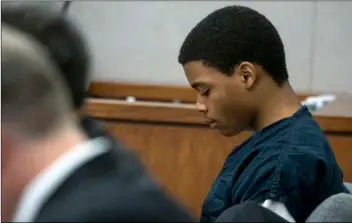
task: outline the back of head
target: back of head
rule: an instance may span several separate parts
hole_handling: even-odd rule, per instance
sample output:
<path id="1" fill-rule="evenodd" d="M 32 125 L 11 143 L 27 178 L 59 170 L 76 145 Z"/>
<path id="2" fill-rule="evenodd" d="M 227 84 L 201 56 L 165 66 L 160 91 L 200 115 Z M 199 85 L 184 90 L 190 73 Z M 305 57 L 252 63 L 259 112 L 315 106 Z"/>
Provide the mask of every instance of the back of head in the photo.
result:
<path id="1" fill-rule="evenodd" d="M 2 123 L 4 132 L 15 140 L 19 139 L 28 140 L 37 140 L 50 134 L 60 126 L 67 123 L 68 117 L 71 117 L 72 106 L 66 86 L 62 80 L 61 76 L 56 68 L 49 58 L 44 48 L 34 40 L 9 26 L 2 24 L 2 55 L 1 59 L 2 71 L 1 77 L 2 109 Z"/>
<path id="2" fill-rule="evenodd" d="M 32 36 L 46 47 L 51 57 L 61 71 L 63 77 L 70 89 L 75 108 L 79 108 L 83 104 L 85 94 L 89 80 L 88 69 L 89 71 L 89 55 L 83 38 L 81 34 L 68 18 L 59 11 L 47 4 L 37 4 L 33 5 L 29 4 L 9 4 L 3 4 L 1 14 L 2 21 Z"/>
<path id="3" fill-rule="evenodd" d="M 202 61 L 207 65 L 214 68 L 227 75 L 232 75 L 235 67 L 244 61 L 255 63 L 261 66 L 273 78 L 276 83 L 280 85 L 288 79 L 288 75 L 286 65 L 284 47 L 280 37 L 277 31 L 270 21 L 264 16 L 258 12 L 248 7 L 234 5 L 218 9 L 207 16 L 196 25 L 187 36 L 181 48 L 178 60 L 182 65 L 194 61 Z"/>

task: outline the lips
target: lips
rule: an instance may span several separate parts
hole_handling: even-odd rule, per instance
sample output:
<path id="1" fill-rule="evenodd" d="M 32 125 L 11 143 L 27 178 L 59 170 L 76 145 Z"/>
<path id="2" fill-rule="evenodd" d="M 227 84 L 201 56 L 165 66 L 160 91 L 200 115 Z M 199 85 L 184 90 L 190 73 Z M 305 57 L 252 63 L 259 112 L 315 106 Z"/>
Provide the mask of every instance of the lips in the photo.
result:
<path id="1" fill-rule="evenodd" d="M 210 124 L 214 123 L 214 120 L 206 119 L 205 118 L 205 123 L 210 125 Z"/>
<path id="2" fill-rule="evenodd" d="M 216 124 L 217 123 L 213 120 L 210 120 L 208 119 L 204 122 L 207 124 L 212 128 L 214 128 Z"/>

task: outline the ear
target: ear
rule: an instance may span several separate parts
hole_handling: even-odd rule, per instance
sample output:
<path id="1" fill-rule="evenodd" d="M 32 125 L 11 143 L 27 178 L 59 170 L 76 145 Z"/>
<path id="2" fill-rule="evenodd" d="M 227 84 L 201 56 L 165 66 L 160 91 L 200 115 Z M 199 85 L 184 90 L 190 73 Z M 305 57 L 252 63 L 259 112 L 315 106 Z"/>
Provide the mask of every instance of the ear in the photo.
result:
<path id="1" fill-rule="evenodd" d="M 247 62 L 243 62 L 239 64 L 237 68 L 241 82 L 245 85 L 246 89 L 250 89 L 254 86 L 255 82 L 257 79 L 257 70 L 253 63 Z"/>

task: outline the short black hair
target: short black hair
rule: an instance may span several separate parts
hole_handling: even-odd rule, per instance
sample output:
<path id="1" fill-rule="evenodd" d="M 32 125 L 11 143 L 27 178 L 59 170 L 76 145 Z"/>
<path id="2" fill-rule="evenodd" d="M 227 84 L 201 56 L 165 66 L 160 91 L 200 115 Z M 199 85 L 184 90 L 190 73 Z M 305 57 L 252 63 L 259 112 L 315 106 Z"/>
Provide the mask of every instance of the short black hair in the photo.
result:
<path id="1" fill-rule="evenodd" d="M 89 77 L 89 54 L 83 37 L 71 21 L 62 13 L 54 7 L 42 7 L 39 5 L 31 5 L 27 4 L 21 5 L 9 5 L 2 5 L 1 14 L 2 21 L 11 26 L 34 37 L 38 41 L 46 47 L 53 60 L 59 68 L 64 79 L 70 90 L 75 108 L 80 108 L 83 104 L 86 92 L 87 84 Z"/>
<path id="2" fill-rule="evenodd" d="M 250 8 L 243 6 L 234 5 L 225 7 L 214 11 L 197 24 L 191 31 L 186 38 L 181 48 L 178 59 L 179 63 L 183 65 L 192 61 L 203 61 L 205 65 L 211 66 L 225 74 L 231 75 L 236 65 L 243 61 L 247 61 L 261 65 L 269 74 L 276 83 L 280 85 L 289 79 L 286 64 L 285 53 L 283 44 L 278 32 L 274 26 L 265 16 Z"/>

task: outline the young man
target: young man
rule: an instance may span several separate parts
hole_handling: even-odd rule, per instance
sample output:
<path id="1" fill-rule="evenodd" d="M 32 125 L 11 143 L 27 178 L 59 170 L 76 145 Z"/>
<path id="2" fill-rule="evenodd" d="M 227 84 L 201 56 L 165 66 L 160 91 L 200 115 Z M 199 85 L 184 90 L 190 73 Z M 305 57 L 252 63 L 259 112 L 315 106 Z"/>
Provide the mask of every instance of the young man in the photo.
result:
<path id="1" fill-rule="evenodd" d="M 201 222 L 214 221 L 223 211 L 231 206 L 250 200 L 258 202 L 277 213 L 289 221 L 303 222 L 316 206 L 326 198 L 334 194 L 347 191 L 343 184 L 343 175 L 325 136 L 307 108 L 303 106 L 289 83 L 283 44 L 277 31 L 268 19 L 253 9 L 241 6 L 228 6 L 211 13 L 196 25 L 187 36 L 181 48 L 178 60 L 182 64 L 189 83 L 197 92 L 197 101 L 196 106 L 204 115 L 206 122 L 225 136 L 233 136 L 247 129 L 255 130 L 254 135 L 232 151 L 227 158 L 223 167 L 204 203 L 202 211 Z"/>
<path id="2" fill-rule="evenodd" d="M 173 222 L 189 222 L 193 220 L 187 211 L 171 197 L 167 195 L 148 173 L 136 155 L 119 143 L 92 119 L 82 117 L 75 118 L 83 102 L 89 79 L 88 73 L 89 57 L 80 34 L 69 20 L 56 11 L 49 8 L 22 6 L 2 8 L 2 23 L 18 29 L 27 34 L 27 38 L 17 37 L 22 44 L 31 37 L 44 45 L 49 56 L 62 73 L 56 71 L 48 65 L 40 70 L 36 66 L 44 55 L 37 53 L 25 53 L 25 49 L 18 49 L 9 64 L 2 63 L 3 135 L 2 139 L 3 165 L 3 179 L 6 184 L 2 186 L 3 202 L 3 220 L 21 222 Z M 64 83 L 55 85 L 56 82 L 43 81 L 44 76 L 61 76 Z M 64 96 L 64 85 L 69 86 L 69 98 Z M 16 76 L 12 73 L 18 70 L 22 71 Z M 74 106 L 65 101 L 71 100 Z M 9 82 L 4 84 L 5 76 Z M 2 60 L 6 58 L 3 51 Z M 13 36 L 6 41 L 14 40 Z M 82 123 L 77 124 L 79 118 Z M 21 94 L 21 98 L 15 97 Z"/>

